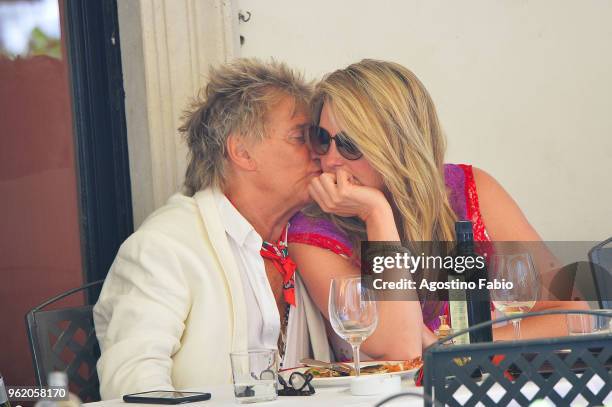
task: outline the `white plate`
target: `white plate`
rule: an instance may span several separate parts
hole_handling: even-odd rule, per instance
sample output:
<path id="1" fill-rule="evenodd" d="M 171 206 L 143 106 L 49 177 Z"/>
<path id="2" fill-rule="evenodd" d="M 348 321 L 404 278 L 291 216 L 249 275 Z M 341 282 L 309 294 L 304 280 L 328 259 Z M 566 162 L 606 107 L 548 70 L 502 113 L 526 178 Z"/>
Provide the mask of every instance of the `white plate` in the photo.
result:
<path id="1" fill-rule="evenodd" d="M 350 381 L 355 376 L 342 376 L 338 377 L 314 377 L 311 383 L 312 383 L 315 388 L 323 387 L 346 386 L 350 386 Z M 383 375 L 392 376 L 399 376 L 403 379 L 408 379 L 413 378 L 418 369 L 417 367 L 413 369 L 389 373 L 382 373 L 363 375 L 366 376 L 379 376 Z M 310 368 L 306 367 L 297 367 L 284 370 L 279 373 L 284 377 L 282 378 L 288 379 L 291 373 L 298 371 L 303 373 Z M 398 361 L 364 361 L 359 364 L 363 367 L 384 363 L 402 363 Z M 352 365 L 349 361 L 347 364 Z"/>

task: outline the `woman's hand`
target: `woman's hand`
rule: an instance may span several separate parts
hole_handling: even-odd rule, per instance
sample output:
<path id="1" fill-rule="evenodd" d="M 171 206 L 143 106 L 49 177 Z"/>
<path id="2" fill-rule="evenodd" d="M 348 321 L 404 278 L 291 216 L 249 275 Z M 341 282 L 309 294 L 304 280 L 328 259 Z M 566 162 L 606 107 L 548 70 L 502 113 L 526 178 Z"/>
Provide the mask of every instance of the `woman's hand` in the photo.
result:
<path id="1" fill-rule="evenodd" d="M 359 184 L 344 170 L 339 167 L 335 173 L 325 173 L 313 179 L 308 188 L 310 196 L 316 201 L 323 211 L 344 217 L 357 216 L 365 223 L 368 240 L 373 241 L 401 241 L 395 222 L 392 207 L 381 190 Z"/>
<path id="2" fill-rule="evenodd" d="M 386 198 L 382 192 L 372 187 L 369 187 L 358 184 L 344 169 L 340 168 L 334 173 L 324 173 L 318 177 L 314 178 L 311 182 L 308 190 L 310 195 L 325 212 L 345 217 L 357 216 L 366 223 L 374 215 L 383 212 L 390 212 L 391 208 Z"/>

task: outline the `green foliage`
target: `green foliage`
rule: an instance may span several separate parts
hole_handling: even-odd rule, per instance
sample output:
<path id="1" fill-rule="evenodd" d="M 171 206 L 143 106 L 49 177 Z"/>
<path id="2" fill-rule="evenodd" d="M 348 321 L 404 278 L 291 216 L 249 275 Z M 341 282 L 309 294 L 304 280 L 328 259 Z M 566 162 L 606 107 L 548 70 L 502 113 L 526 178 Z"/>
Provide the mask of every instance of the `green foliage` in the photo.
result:
<path id="1" fill-rule="evenodd" d="M 62 58 L 61 46 L 61 42 L 59 38 L 51 37 L 44 33 L 40 28 L 36 27 L 31 31 L 28 43 L 28 50 L 22 54 L 14 54 L 10 53 L 3 47 L 0 46 L 0 54 L 7 56 L 11 59 L 13 59 L 19 56 L 26 57 L 44 55 L 49 56 L 53 58 L 60 59 Z"/>
<path id="2" fill-rule="evenodd" d="M 31 31 L 29 42 L 29 49 L 28 53 L 30 56 L 39 55 L 47 55 L 61 60 L 61 43 L 59 38 L 53 38 L 46 35 L 43 31 L 36 27 Z"/>

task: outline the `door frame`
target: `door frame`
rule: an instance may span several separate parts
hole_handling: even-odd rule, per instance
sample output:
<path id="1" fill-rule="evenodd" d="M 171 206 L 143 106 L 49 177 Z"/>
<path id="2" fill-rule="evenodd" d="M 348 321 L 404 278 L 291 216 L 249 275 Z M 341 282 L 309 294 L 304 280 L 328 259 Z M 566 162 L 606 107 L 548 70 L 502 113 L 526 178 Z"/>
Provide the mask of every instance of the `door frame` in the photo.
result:
<path id="1" fill-rule="evenodd" d="M 82 260 L 83 264 L 83 282 L 88 283 L 105 277 L 121 243 L 133 232 L 133 222 L 127 137 L 118 17 L 116 0 L 83 1 L 79 0 L 64 0 L 64 12 L 67 41 L 67 49 L 72 97 L 74 134 Z M 97 300 L 98 292 L 90 292 L 87 301 L 91 304 Z"/>

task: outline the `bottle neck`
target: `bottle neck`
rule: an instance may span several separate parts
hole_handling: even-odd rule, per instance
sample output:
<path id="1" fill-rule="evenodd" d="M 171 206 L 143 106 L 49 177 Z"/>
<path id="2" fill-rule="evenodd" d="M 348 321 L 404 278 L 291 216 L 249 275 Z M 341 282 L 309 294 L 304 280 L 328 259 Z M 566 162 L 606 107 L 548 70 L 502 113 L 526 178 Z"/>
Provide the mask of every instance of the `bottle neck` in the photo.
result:
<path id="1" fill-rule="evenodd" d="M 456 250 L 458 255 L 462 255 L 466 256 L 475 254 L 474 247 L 474 241 L 472 240 L 458 240 L 457 243 L 457 248 Z"/>
<path id="2" fill-rule="evenodd" d="M 472 222 L 464 220 L 455 222 L 455 233 L 457 245 L 456 252 L 460 255 L 469 255 L 474 254 L 474 239 Z"/>

